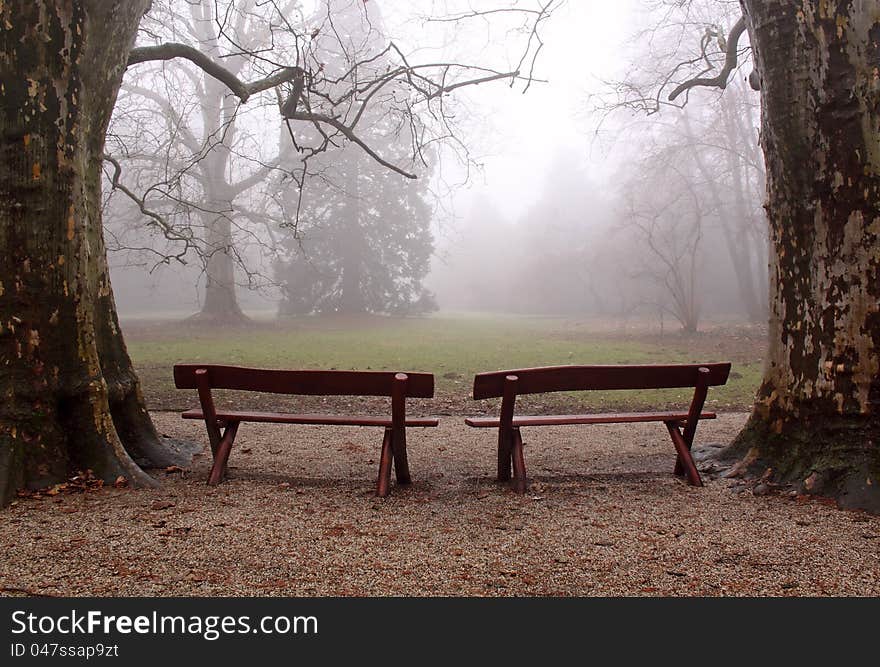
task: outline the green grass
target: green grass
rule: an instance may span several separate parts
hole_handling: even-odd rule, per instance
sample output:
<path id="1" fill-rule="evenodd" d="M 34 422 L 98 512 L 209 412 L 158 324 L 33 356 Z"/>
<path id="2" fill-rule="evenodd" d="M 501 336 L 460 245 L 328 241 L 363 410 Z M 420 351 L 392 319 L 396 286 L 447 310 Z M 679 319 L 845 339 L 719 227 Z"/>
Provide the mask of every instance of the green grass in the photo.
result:
<path id="1" fill-rule="evenodd" d="M 232 328 L 197 328 L 179 323 L 122 323 L 130 352 L 142 381 L 151 407 L 178 407 L 181 399 L 171 380 L 171 365 L 180 362 L 204 362 L 282 368 L 323 368 L 424 371 L 435 373 L 437 396 L 459 398 L 465 410 L 474 372 L 541 365 L 734 361 L 734 371 L 727 385 L 710 391 L 710 403 L 719 409 L 747 409 L 760 379 L 763 338 L 745 339 L 724 330 L 691 336 L 628 331 L 624 334 L 564 319 L 525 317 L 436 316 L 427 318 L 397 319 L 369 317 L 359 318 L 309 318 Z M 687 390 L 662 392 L 591 392 L 579 396 L 547 395 L 531 399 L 537 408 L 556 409 L 575 400 L 597 409 L 618 409 L 680 404 L 690 398 Z"/>

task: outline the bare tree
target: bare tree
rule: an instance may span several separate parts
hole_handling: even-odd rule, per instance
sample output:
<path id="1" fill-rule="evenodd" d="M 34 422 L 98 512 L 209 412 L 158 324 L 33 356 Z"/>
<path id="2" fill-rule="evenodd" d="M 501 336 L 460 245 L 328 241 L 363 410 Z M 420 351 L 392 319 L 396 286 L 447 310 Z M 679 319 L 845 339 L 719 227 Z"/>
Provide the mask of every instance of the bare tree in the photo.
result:
<path id="1" fill-rule="evenodd" d="M 724 247 L 729 255 L 739 295 L 749 321 L 755 323 L 766 321 L 768 309 L 767 294 L 768 234 L 766 219 L 761 204 L 761 193 L 765 185 L 766 175 L 758 148 L 753 106 L 744 100 L 742 82 L 730 86 L 726 94 L 712 104 L 707 124 L 696 130 L 690 121 L 690 114 L 682 113 L 683 142 L 697 168 L 700 188 L 716 213 L 724 238 Z"/>
<path id="2" fill-rule="evenodd" d="M 236 266 L 245 276 L 250 287 L 263 283 L 261 273 L 246 260 L 249 248 L 272 250 L 271 215 L 267 210 L 267 183 L 275 174 L 284 174 L 282 164 L 293 156 L 291 142 L 274 140 L 268 148 L 254 126 L 279 112 L 265 103 L 253 113 L 243 107 L 222 81 L 203 70 L 172 63 L 136 72 L 137 76 L 125 83 L 111 126 L 107 151 L 122 161 L 126 180 L 144 184 L 138 187 L 150 196 L 152 210 L 161 212 L 187 241 L 186 255 L 201 262 L 204 280 L 204 296 L 198 318 L 222 323 L 245 320 L 236 296 Z M 271 47 L 271 33 L 263 27 L 271 15 L 254 12 L 255 2 L 227 5 L 223 23 L 216 13 L 224 8 L 208 0 L 188 3 L 171 2 L 153 7 L 151 19 L 141 25 L 155 35 L 168 31 L 177 15 L 186 19 L 175 36 L 191 45 L 212 62 L 222 57 L 227 34 L 243 49 L 223 58 L 225 70 L 238 77 L 253 67 L 254 54 Z M 152 248 L 149 252 L 164 260 L 167 256 L 165 248 Z M 132 131 L 143 126 L 154 126 L 150 133 Z M 125 193 L 115 179 L 111 191 Z M 178 258 L 174 242 L 169 250 Z"/>
<path id="3" fill-rule="evenodd" d="M 626 259 L 620 258 L 630 269 L 630 274 L 648 281 L 647 295 L 657 288 L 653 304 L 659 311 L 670 313 L 687 333 L 697 332 L 702 304 L 700 277 L 702 260 L 701 245 L 704 236 L 705 214 L 703 198 L 693 183 L 693 174 L 684 171 L 689 165 L 674 162 L 674 150 L 650 152 L 632 169 L 624 187 L 626 210 L 623 225 L 632 235 L 633 243 Z"/>
<path id="4" fill-rule="evenodd" d="M 0 140 L 5 159 L 0 168 L 0 243 L 6 259 L 0 266 L 0 415 L 0 499 L 7 500 L 21 487 L 41 487 L 67 478 L 72 471 L 89 469 L 110 482 L 121 476 L 134 484 L 156 484 L 141 468 L 178 459 L 158 435 L 150 419 L 121 334 L 108 273 L 101 212 L 105 135 L 126 67 L 180 57 L 224 83 L 242 103 L 267 91 L 278 91 L 270 94 L 285 120 L 312 124 L 321 130 L 322 142 L 348 140 L 375 154 L 358 136 L 358 119 L 370 104 L 386 105 L 414 128 L 416 162 L 422 142 L 441 138 L 417 120 L 420 113 L 434 113 L 442 126 L 446 116 L 444 95 L 464 86 L 495 80 L 530 80 L 527 74 L 468 63 L 415 63 L 391 42 L 387 52 L 398 54 L 395 66 L 383 74 L 373 74 L 343 95 L 329 93 L 317 63 L 308 57 L 309 38 L 281 12 L 272 32 L 290 47 L 258 54 L 253 71 L 238 77 L 224 62 L 242 49 L 233 38 L 215 59 L 175 41 L 134 48 L 139 23 L 151 4 L 149 0 L 13 0 L 0 5 L 1 47 Z M 151 210 L 143 193 L 135 193 L 141 209 L 170 237 L 188 242 L 192 235 Z M 534 55 L 533 32 L 549 13 L 553 3 L 535 4 L 524 50 L 527 64 Z M 226 14 L 216 13 L 223 36 L 229 37 Z M 479 18 L 504 19 L 486 9 Z M 279 7 L 271 0 L 253 7 Z"/>
<path id="5" fill-rule="evenodd" d="M 236 270 L 246 278 L 246 286 L 264 285 L 272 278 L 248 263 L 254 252 L 270 256 L 276 249 L 272 227 L 287 227 L 297 237 L 303 200 L 314 182 L 312 197 L 319 197 L 329 172 L 311 159 L 322 152 L 334 152 L 349 143 L 380 165 L 408 178 L 427 170 L 427 155 L 439 141 L 462 149 L 452 91 L 492 80 L 529 83 L 529 76 L 450 60 L 414 65 L 384 27 L 379 2 L 364 3 L 356 0 L 321 0 L 309 16 L 295 13 L 295 4 L 169 0 L 154 7 L 151 20 L 141 24 L 141 39 L 148 54 L 184 57 L 182 66 L 161 61 L 141 71 L 137 85 L 126 84 L 110 135 L 125 167 L 123 181 L 129 181 L 127 191 L 150 194 L 151 205 L 190 246 L 186 254 L 196 253 L 205 270 L 205 296 L 200 317 L 240 319 L 233 278 Z M 303 71 L 276 99 L 287 125 L 280 135 L 265 131 L 269 124 L 258 105 L 272 103 L 271 95 L 257 101 L 257 112 L 244 114 L 235 78 L 279 63 L 285 57 Z M 527 43 L 516 65 L 529 67 L 539 48 L 537 29 L 554 4 L 545 2 L 507 12 L 457 12 L 455 2 L 446 4 L 446 14 L 419 17 L 423 24 L 465 29 L 469 22 L 490 18 L 493 24 L 510 15 L 509 28 L 526 29 Z M 145 133 L 146 146 L 138 146 L 126 124 L 149 125 L 151 114 L 164 122 L 164 141 L 155 142 Z M 371 140 L 369 128 L 377 113 L 385 117 L 385 135 Z M 195 61 L 212 63 L 222 58 L 225 72 L 194 70 Z M 182 256 L 173 246 L 160 250 L 159 259 Z M 394 143 L 393 157 L 376 145 Z"/>
<path id="6" fill-rule="evenodd" d="M 627 111 L 646 115 L 659 124 L 655 114 L 663 109 L 677 120 L 665 123 L 669 148 L 677 144 L 681 158 L 696 164 L 693 183 L 722 232 L 743 311 L 750 322 L 765 322 L 767 310 L 768 229 L 760 203 L 766 177 L 758 143 L 757 99 L 744 86 L 750 67 L 750 53 L 739 3 L 720 0 L 651 0 L 643 3 L 648 11 L 645 19 L 648 25 L 632 39 L 633 64 L 622 81 L 607 82 L 611 94 L 602 96 L 596 108 L 605 115 Z M 693 103 L 689 101 L 692 88 L 721 87 L 725 94 L 703 95 Z"/>
<path id="7" fill-rule="evenodd" d="M 767 169 L 767 212 L 770 229 L 770 305 L 768 358 L 750 421 L 729 452 L 744 457 L 752 472 L 799 485 L 802 491 L 836 496 L 841 504 L 880 511 L 880 371 L 880 280 L 876 279 L 880 258 L 880 157 L 876 149 L 880 128 L 875 65 L 880 18 L 873 3 L 804 1 L 796 8 L 781 0 L 741 0 L 742 15 L 722 32 L 726 56 L 722 64 L 710 61 L 707 72 L 685 62 L 675 71 L 680 83 L 671 91 L 663 84 L 655 92 L 655 100 L 668 93 L 671 103 L 704 86 L 724 88 L 741 63 L 747 33 L 754 65 L 749 84 L 761 91 L 761 142 Z M 695 4 L 683 1 L 677 5 L 685 12 Z"/>

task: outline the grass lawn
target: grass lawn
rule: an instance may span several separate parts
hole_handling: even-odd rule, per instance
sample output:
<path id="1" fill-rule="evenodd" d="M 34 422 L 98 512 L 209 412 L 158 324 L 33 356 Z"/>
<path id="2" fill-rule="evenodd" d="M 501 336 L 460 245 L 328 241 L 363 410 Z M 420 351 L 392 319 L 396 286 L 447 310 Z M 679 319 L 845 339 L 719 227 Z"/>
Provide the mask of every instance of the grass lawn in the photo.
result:
<path id="1" fill-rule="evenodd" d="M 210 327 L 177 321 L 122 321 L 124 334 L 151 409 L 180 409 L 195 401 L 193 394 L 174 389 L 170 368 L 174 363 L 199 361 L 263 367 L 432 371 L 436 378 L 436 392 L 447 410 L 473 412 L 477 404 L 468 399 L 474 373 L 509 368 L 563 364 L 656 363 L 730 361 L 734 364 L 728 385 L 710 390 L 709 405 L 720 410 L 747 409 L 759 384 L 765 347 L 765 334 L 757 328 L 714 325 L 693 336 L 635 327 L 620 328 L 605 322 L 541 317 L 438 315 L 424 318 L 332 317 L 259 322 L 243 327 Z M 655 407 L 686 404 L 691 392 L 673 390 L 661 392 L 604 392 L 534 397 L 528 406 L 535 410 L 555 410 L 574 403 L 596 410 Z"/>

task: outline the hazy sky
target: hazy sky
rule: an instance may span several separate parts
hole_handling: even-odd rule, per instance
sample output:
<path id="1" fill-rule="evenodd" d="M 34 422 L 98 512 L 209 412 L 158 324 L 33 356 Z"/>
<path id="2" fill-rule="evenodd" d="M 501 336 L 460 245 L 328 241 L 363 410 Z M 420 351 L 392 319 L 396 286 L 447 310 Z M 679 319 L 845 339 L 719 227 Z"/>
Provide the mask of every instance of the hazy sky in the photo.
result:
<path id="1" fill-rule="evenodd" d="M 508 218 L 515 219 L 523 207 L 538 197 L 544 181 L 545 169 L 560 147 L 575 145 L 590 157 L 589 172 L 600 180 L 605 157 L 598 142 L 591 141 L 596 118 L 590 118 L 588 96 L 599 91 L 602 78 L 614 78 L 626 64 L 620 52 L 621 46 L 635 31 L 633 16 L 637 0 L 570 0 L 551 20 L 544 30 L 545 45 L 540 54 L 538 71 L 549 83 L 535 84 L 523 95 L 520 88 L 511 89 L 502 84 L 490 89 L 485 86 L 471 92 L 469 96 L 480 110 L 489 115 L 492 130 L 487 137 L 472 137 L 475 149 L 484 155 L 484 174 L 474 176 L 472 186 L 456 196 L 456 214 L 464 216 L 475 196 L 485 196 Z"/>

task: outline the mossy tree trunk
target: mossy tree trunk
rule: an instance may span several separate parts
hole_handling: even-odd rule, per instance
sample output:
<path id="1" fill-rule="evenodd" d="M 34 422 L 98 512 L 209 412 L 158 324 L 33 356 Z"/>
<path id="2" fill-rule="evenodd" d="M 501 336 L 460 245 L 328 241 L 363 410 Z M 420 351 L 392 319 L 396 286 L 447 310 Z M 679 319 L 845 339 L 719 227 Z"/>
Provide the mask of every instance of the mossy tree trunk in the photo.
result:
<path id="1" fill-rule="evenodd" d="M 772 467 L 777 479 L 797 481 L 803 490 L 837 497 L 842 505 L 880 511 L 880 183 L 880 6 L 875 2 L 811 0 L 795 3 L 778 0 L 742 0 L 762 89 L 762 141 L 768 176 L 767 209 L 771 235 L 769 356 L 751 419 L 733 448 L 740 455 L 750 450 L 756 468 Z"/>
<path id="2" fill-rule="evenodd" d="M 140 19 L 149 6 L 149 0 L 79 0 L 13 0 L 0 4 L 0 81 L 0 247 L 4 256 L 0 266 L 0 502 L 8 501 L 19 488 L 37 488 L 66 479 L 72 472 L 88 469 L 108 481 L 123 475 L 130 483 L 147 485 L 155 483 L 140 467 L 178 462 L 182 454 L 160 440 L 149 417 L 120 331 L 108 271 L 101 216 L 101 160 L 106 130 Z"/>

